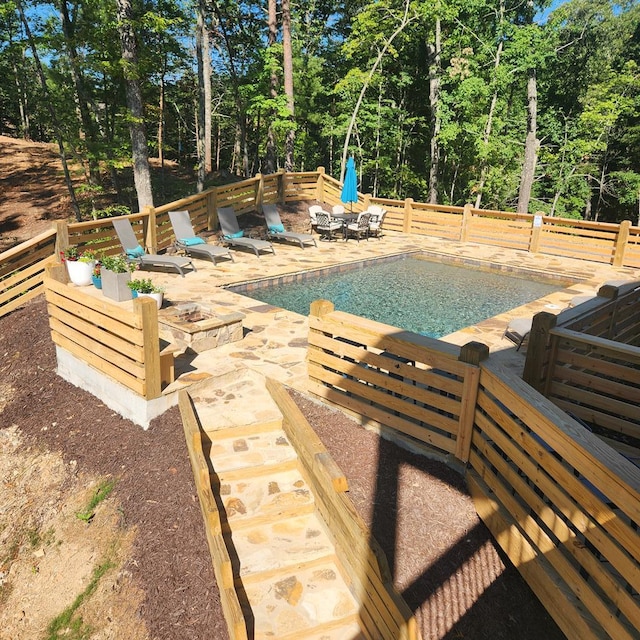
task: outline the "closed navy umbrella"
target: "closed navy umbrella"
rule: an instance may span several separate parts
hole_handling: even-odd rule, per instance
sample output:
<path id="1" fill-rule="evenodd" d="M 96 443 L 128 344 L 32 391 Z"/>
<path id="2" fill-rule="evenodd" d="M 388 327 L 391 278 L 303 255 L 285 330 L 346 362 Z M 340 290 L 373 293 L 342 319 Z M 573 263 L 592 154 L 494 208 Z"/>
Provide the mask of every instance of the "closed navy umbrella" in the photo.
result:
<path id="1" fill-rule="evenodd" d="M 350 203 L 352 208 L 353 203 L 358 201 L 357 182 L 355 163 L 353 157 L 350 157 L 347 162 L 345 176 L 341 196 L 341 201 L 346 204 Z"/>

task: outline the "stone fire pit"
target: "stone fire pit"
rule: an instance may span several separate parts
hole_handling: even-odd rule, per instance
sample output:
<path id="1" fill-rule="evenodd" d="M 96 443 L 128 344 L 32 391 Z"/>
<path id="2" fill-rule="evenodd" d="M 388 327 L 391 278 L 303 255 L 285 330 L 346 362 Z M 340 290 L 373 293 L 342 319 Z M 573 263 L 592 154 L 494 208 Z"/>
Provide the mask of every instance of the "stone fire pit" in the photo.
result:
<path id="1" fill-rule="evenodd" d="M 243 339 L 243 334 L 242 320 L 246 317 L 241 312 L 219 313 L 208 306 L 193 302 L 187 302 L 159 310 L 158 319 L 161 337 L 177 345 L 182 349 L 190 349 L 197 353 Z"/>

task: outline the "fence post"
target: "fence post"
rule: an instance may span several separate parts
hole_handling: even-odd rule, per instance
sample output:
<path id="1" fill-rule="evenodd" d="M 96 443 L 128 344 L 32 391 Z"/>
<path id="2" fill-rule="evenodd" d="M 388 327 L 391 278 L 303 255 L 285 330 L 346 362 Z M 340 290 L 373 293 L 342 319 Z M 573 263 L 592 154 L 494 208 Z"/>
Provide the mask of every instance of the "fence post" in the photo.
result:
<path id="1" fill-rule="evenodd" d="M 144 229 L 144 243 L 149 253 L 157 253 L 157 230 L 156 211 L 154 207 L 150 206 L 145 206 L 143 212 L 146 217 L 143 223 Z"/>
<path id="2" fill-rule="evenodd" d="M 68 223 L 65 221 L 61 220 L 54 223 L 54 227 L 56 231 L 55 250 L 56 261 L 61 262 L 61 255 L 69 246 L 69 236 Z"/>
<path id="3" fill-rule="evenodd" d="M 534 253 L 538 253 L 540 244 L 541 235 L 543 223 L 543 212 L 536 212 L 533 217 L 532 224 L 532 228 L 529 248 L 529 252 Z"/>
<path id="4" fill-rule="evenodd" d="M 278 172 L 277 190 L 278 194 L 278 202 L 283 205 L 285 201 L 286 185 L 286 173 L 284 169 L 280 169 Z"/>
<path id="5" fill-rule="evenodd" d="M 143 335 L 143 361 L 145 385 L 144 399 L 149 400 L 160 397 L 161 393 L 161 376 L 158 321 L 157 305 L 154 299 L 146 297 L 133 299 L 134 312 L 139 317 Z"/>
<path id="6" fill-rule="evenodd" d="M 557 320 L 557 315 L 547 312 L 539 312 L 533 317 L 532 326 L 529 336 L 528 341 L 525 364 L 522 376 L 523 380 L 539 392 L 543 393 L 544 385 L 544 380 L 548 373 L 545 373 L 545 366 L 550 366 L 548 359 L 549 332 L 556 326 Z"/>
<path id="7" fill-rule="evenodd" d="M 212 231 L 217 229 L 218 222 L 217 215 L 217 188 L 213 187 L 207 191 L 206 201 L 207 211 L 207 230 Z"/>
<path id="8" fill-rule="evenodd" d="M 363 197 L 363 211 L 367 211 L 369 208 L 371 204 L 371 194 L 364 194 Z"/>
<path id="9" fill-rule="evenodd" d="M 318 175 L 316 183 L 316 195 L 315 199 L 319 202 L 324 202 L 324 192 L 325 172 L 325 168 L 320 166 L 317 169 Z"/>
<path id="10" fill-rule="evenodd" d="M 262 211 L 262 207 L 264 195 L 264 178 L 261 173 L 257 173 L 255 177 L 257 180 L 256 184 L 254 197 L 255 201 L 255 207 L 256 211 L 260 212 Z"/>
<path id="11" fill-rule="evenodd" d="M 620 223 L 618 233 L 616 238 L 612 260 L 612 266 L 616 267 L 620 267 L 624 265 L 624 261 L 626 250 L 628 245 L 629 231 L 632 223 L 628 220 L 625 220 Z"/>
<path id="12" fill-rule="evenodd" d="M 469 227 L 472 216 L 472 204 L 468 203 L 464 205 L 463 210 L 462 220 L 460 232 L 460 242 L 466 242 L 468 238 L 469 231 Z"/>
<path id="13" fill-rule="evenodd" d="M 413 210 L 412 205 L 414 201 L 412 198 L 405 198 L 404 214 L 403 227 L 403 232 L 407 233 L 411 233 L 412 220 L 412 216 Z"/>
<path id="14" fill-rule="evenodd" d="M 471 444 L 476 405 L 479 387 L 480 373 L 480 362 L 489 357 L 489 349 L 487 345 L 472 340 L 460 348 L 459 361 L 467 363 L 471 366 L 466 368 L 463 384 L 458 432 L 456 442 L 455 456 L 464 463 L 468 462 Z"/>

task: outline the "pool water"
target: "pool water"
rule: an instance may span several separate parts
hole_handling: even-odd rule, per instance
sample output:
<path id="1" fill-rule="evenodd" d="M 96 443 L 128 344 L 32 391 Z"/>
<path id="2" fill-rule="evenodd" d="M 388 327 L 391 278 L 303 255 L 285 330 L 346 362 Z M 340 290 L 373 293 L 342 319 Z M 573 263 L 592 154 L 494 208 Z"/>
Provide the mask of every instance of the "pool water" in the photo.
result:
<path id="1" fill-rule="evenodd" d="M 434 338 L 438 338 L 554 292 L 561 286 L 532 280 L 408 257 L 400 260 L 366 265 L 346 272 L 321 275 L 298 282 L 265 286 L 245 293 L 254 299 L 308 316 L 310 303 L 320 298 L 332 301 L 337 309 Z"/>

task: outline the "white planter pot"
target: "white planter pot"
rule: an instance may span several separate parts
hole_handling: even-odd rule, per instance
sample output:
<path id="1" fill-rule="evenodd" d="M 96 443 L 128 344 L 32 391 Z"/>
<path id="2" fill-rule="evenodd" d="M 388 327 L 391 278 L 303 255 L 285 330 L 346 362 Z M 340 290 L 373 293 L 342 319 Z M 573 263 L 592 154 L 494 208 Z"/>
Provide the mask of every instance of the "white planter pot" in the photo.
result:
<path id="1" fill-rule="evenodd" d="M 65 260 L 70 281 L 77 286 L 87 286 L 92 284 L 92 277 L 96 262 L 95 260 L 87 262 L 81 261 L 79 260 L 75 261 Z"/>
<path id="2" fill-rule="evenodd" d="M 138 298 L 139 297 L 148 297 L 152 298 L 156 301 L 157 307 L 159 310 L 162 306 L 163 302 L 163 293 L 144 293 L 136 292 Z"/>

